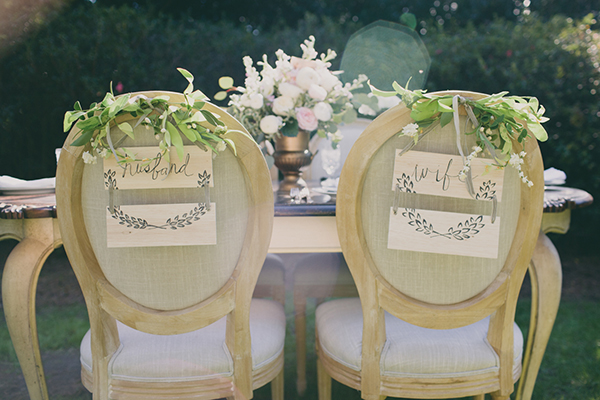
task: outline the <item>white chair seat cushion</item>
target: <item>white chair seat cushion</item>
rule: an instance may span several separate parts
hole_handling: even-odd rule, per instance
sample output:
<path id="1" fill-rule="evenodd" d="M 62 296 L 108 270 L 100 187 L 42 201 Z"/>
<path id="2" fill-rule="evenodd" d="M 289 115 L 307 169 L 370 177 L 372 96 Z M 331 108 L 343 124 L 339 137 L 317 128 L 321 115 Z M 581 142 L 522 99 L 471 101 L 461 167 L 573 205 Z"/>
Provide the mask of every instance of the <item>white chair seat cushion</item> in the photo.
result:
<path id="1" fill-rule="evenodd" d="M 117 321 L 121 344 L 109 363 L 109 377 L 113 379 L 156 382 L 206 379 L 218 376 L 231 376 L 233 372 L 233 363 L 225 342 L 226 316 L 211 325 L 196 331 L 175 335 L 156 335 L 140 332 Z M 286 319 L 282 305 L 271 300 L 253 299 L 250 308 L 250 325 L 253 368 L 255 370 L 277 358 L 283 352 Z M 91 373 L 92 367 L 91 340 L 90 331 L 88 331 L 81 343 L 81 365 Z"/>
<path id="2" fill-rule="evenodd" d="M 471 325 L 449 330 L 437 330 L 418 327 L 401 320 L 385 312 L 385 319 L 387 339 L 382 353 L 381 364 L 381 374 L 389 376 L 425 378 L 441 378 L 474 375 L 489 372 L 497 372 L 499 368 L 499 358 L 487 340 L 489 317 Z M 361 304 L 359 298 L 349 298 L 330 301 L 322 304 L 316 310 L 316 326 L 318 333 L 320 348 L 332 359 L 356 371 L 360 371 L 361 361 L 363 318 Z M 523 344 L 523 335 L 515 323 L 514 328 L 514 348 L 515 372 L 520 367 Z"/>

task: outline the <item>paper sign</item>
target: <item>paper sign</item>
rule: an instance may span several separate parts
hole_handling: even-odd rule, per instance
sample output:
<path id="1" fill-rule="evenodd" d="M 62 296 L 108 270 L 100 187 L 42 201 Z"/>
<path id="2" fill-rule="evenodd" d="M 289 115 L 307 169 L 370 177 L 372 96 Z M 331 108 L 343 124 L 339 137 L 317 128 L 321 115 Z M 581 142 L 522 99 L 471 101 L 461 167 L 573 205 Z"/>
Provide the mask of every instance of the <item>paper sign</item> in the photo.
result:
<path id="1" fill-rule="evenodd" d="M 125 205 L 115 207 L 115 213 L 110 213 L 108 209 L 106 214 L 107 232 L 107 247 L 111 248 L 122 247 L 186 246 L 191 245 L 211 245 L 216 244 L 216 205 L 212 202 L 209 212 L 203 203 L 177 204 Z"/>
<path id="2" fill-rule="evenodd" d="M 390 213 L 388 244 L 389 249 L 414 251 L 421 252 L 497 259 L 498 254 L 500 218 L 496 218 L 495 222 L 491 224 L 491 217 L 487 216 L 426 210 L 400 208 L 395 215 L 392 206 Z"/>
<path id="3" fill-rule="evenodd" d="M 134 147 L 126 149 L 137 155 L 137 159 L 154 159 L 145 165 L 141 162 L 134 162 L 125 164 L 125 168 L 118 164 L 113 156 L 104 160 L 104 169 L 105 189 L 108 189 L 112 184 L 114 189 L 143 189 L 166 188 L 186 188 L 203 186 L 206 182 L 213 187 L 212 168 L 212 152 L 203 150 L 196 146 L 184 146 L 184 157 L 181 161 L 173 148 L 170 152 L 171 165 L 161 156 L 160 151 L 155 147 Z"/>
<path id="4" fill-rule="evenodd" d="M 401 150 L 397 148 L 394 169 L 392 191 L 399 185 L 401 191 L 432 195 L 471 199 L 466 183 L 458 178 L 459 174 L 463 168 L 463 162 L 460 155 L 453 155 L 414 151 L 409 151 L 401 155 Z M 498 201 L 502 198 L 504 170 L 491 165 L 493 160 L 482 158 L 474 158 L 471 163 L 471 171 L 475 195 L 475 199 L 490 200 L 495 196 Z"/>

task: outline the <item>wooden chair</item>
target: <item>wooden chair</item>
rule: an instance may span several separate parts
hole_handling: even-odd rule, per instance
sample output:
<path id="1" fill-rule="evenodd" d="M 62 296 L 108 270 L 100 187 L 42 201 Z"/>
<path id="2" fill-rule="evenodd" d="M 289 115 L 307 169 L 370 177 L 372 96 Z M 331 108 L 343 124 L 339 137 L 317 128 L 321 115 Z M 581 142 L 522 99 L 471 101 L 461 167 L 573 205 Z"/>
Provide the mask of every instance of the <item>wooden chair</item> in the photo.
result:
<path id="1" fill-rule="evenodd" d="M 268 169 L 260 150 L 238 122 L 218 107 L 208 104 L 204 107 L 214 113 L 233 131 L 226 135 L 236 144 L 237 156 L 228 148 L 212 160 L 212 186 L 209 195 L 211 207 L 199 220 L 213 213 L 216 223 L 203 222 L 207 234 L 190 234 L 188 225 L 181 228 L 182 235 L 172 244 L 166 240 L 148 247 L 120 247 L 130 236 L 114 239 L 110 210 L 117 203 L 122 211 L 129 205 L 134 210 L 151 209 L 163 204 L 173 207 L 188 203 L 200 207 L 208 194 L 197 188 L 156 188 L 106 191 L 102 160 L 95 164 L 84 164 L 81 157 L 85 148 L 69 146 L 78 132 L 72 130 L 63 147 L 58 167 L 56 196 L 60 228 L 65 248 L 85 297 L 91 326 L 81 345 L 82 381 L 95 399 L 251 398 L 253 390 L 271 381 L 273 399 L 283 399 L 283 351 L 285 331 L 285 314 L 282 306 L 274 301 L 251 298 L 269 246 L 273 215 L 273 197 Z M 136 141 L 125 138 L 122 146 L 158 146 L 153 132 L 140 125 L 134 129 Z M 182 95 L 165 92 L 143 92 L 148 98 L 166 94 L 176 103 L 185 102 Z M 214 231 L 217 244 L 197 245 Z M 120 130 L 112 128 L 113 141 L 119 140 Z M 132 117 L 123 117 L 122 122 L 135 122 Z"/>
<path id="2" fill-rule="evenodd" d="M 356 283 L 360 299 L 339 299 L 321 304 L 316 311 L 319 399 L 331 399 L 331 378 L 359 390 L 364 399 L 379 399 L 388 396 L 407 398 L 449 398 L 469 396 L 483 400 L 485 393 L 491 393 L 493 399 L 508 399 L 521 372 L 523 337 L 514 320 L 515 308 L 521 284 L 531 258 L 541 222 L 544 184 L 542 160 L 536 140 L 531 137 L 524 143 L 526 154 L 523 171 L 535 185 L 530 188 L 521 182 L 514 168 L 505 168 L 503 178 L 488 178 L 497 195 L 497 219 L 491 223 L 494 201 L 475 200 L 461 192 L 449 194 L 438 187 L 446 176 L 456 188 L 456 173 L 445 175 L 449 158 L 457 155 L 457 137 L 452 124 L 437 128 L 422 139 L 411 151 L 401 152 L 412 138 L 399 137 L 398 133 L 411 121 L 410 110 L 401 105 L 388 111 L 375 120 L 358 139 L 343 168 L 338 191 L 336 218 L 343 253 Z M 465 220 L 469 220 L 470 237 L 459 227 L 462 237 L 448 237 L 447 227 Z M 461 134 L 462 148 L 471 149 L 473 137 Z M 447 92 L 477 99 L 485 95 L 469 92 Z M 422 189 L 428 179 L 433 179 L 430 189 Z M 412 168 L 403 177 L 398 175 L 407 166 Z M 465 117 L 463 108 L 460 127 L 464 127 Z M 393 190 L 402 181 L 402 190 Z M 481 182 L 474 178 L 476 190 Z"/>

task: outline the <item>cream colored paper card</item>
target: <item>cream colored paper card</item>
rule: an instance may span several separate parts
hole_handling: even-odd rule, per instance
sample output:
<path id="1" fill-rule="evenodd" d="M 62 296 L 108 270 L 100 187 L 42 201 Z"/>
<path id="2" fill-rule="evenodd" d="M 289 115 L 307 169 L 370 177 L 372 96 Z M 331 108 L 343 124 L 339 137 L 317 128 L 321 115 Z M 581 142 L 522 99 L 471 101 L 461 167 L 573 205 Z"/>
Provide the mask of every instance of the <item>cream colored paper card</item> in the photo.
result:
<path id="1" fill-rule="evenodd" d="M 187 246 L 194 245 L 213 245 L 217 243 L 216 234 L 216 205 L 211 203 L 210 211 L 206 210 L 203 204 L 193 203 L 181 204 L 124 205 L 115 208 L 115 213 L 111 214 L 107 208 L 106 214 L 107 232 L 107 248 L 125 247 Z"/>
<path id="2" fill-rule="evenodd" d="M 105 190 L 113 183 L 116 189 L 143 189 L 166 188 L 188 188 L 201 186 L 207 179 L 210 186 L 213 186 L 212 171 L 212 152 L 203 150 L 196 146 L 184 146 L 184 159 L 180 160 L 174 148 L 170 150 L 171 165 L 160 155 L 160 151 L 155 147 L 133 147 L 127 149 L 137 155 L 139 159 L 159 157 L 146 165 L 141 162 L 127 163 L 124 168 L 117 163 L 116 159 L 112 156 L 104 160 L 104 168 Z"/>
<path id="3" fill-rule="evenodd" d="M 492 224 L 489 216 L 426 210 L 399 208 L 396 215 L 391 207 L 390 213 L 388 240 L 388 249 L 405 250 L 430 253 L 477 257 L 496 259 L 498 255 L 500 217 Z"/>
<path id="4" fill-rule="evenodd" d="M 463 167 L 461 155 L 453 155 L 415 151 L 409 151 L 401 155 L 401 150 L 397 148 L 396 153 L 392 190 L 396 188 L 397 183 L 401 191 L 432 195 L 472 199 L 465 183 L 459 180 L 458 176 Z M 476 199 L 489 200 L 495 195 L 499 202 L 501 198 L 504 174 L 504 170 L 491 165 L 493 160 L 482 158 L 473 158 L 471 165 L 472 176 Z"/>

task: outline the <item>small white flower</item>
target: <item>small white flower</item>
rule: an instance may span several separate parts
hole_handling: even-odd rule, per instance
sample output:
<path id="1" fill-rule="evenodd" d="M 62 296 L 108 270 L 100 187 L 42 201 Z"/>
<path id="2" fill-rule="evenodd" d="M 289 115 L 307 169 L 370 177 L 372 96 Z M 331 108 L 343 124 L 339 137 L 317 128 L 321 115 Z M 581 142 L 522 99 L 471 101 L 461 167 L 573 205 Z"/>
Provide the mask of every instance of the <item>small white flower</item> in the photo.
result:
<path id="1" fill-rule="evenodd" d="M 226 148 L 226 143 L 223 141 L 217 143 L 216 148 L 217 151 L 220 152 L 224 151 Z"/>
<path id="2" fill-rule="evenodd" d="M 283 123 L 282 118 L 272 115 L 268 115 L 261 119 L 259 126 L 262 132 L 268 135 L 272 135 L 278 132 L 279 129 Z"/>
<path id="3" fill-rule="evenodd" d="M 163 134 L 167 132 L 167 130 L 165 128 L 161 128 L 160 132 L 161 130 L 161 134 L 162 132 Z"/>
<path id="4" fill-rule="evenodd" d="M 402 135 L 413 137 L 419 134 L 419 128 L 418 124 L 414 123 L 408 123 L 402 130 Z"/>
<path id="5" fill-rule="evenodd" d="M 272 108 L 274 113 L 281 116 L 285 116 L 289 115 L 290 111 L 294 109 L 295 101 L 291 97 L 285 96 L 280 96 L 273 101 Z"/>
<path id="6" fill-rule="evenodd" d="M 510 158 L 509 163 L 512 166 L 518 169 L 520 169 L 520 165 L 523 163 L 523 159 L 521 158 L 519 154 L 513 153 Z"/>
<path id="7" fill-rule="evenodd" d="M 324 88 L 320 86 L 315 84 L 311 84 L 310 88 L 308 89 L 308 93 L 310 97 L 316 100 L 321 101 L 325 100 L 327 96 L 327 92 Z"/>
<path id="8" fill-rule="evenodd" d="M 165 116 L 166 115 L 162 114 L 159 116 L 159 120 L 160 118 L 161 120 L 165 118 Z"/>
<path id="9" fill-rule="evenodd" d="M 533 186 L 533 182 L 532 181 L 528 181 L 527 183 L 528 187 L 532 187 Z"/>
<path id="10" fill-rule="evenodd" d="M 151 124 L 151 121 L 147 116 L 144 120 L 145 123 L 150 124 Z"/>
<path id="11" fill-rule="evenodd" d="M 526 152 L 524 151 L 522 151 L 518 154 L 523 158 L 526 156 Z"/>
<path id="12" fill-rule="evenodd" d="M 314 106 L 313 111 L 318 120 L 323 121 L 328 121 L 332 118 L 333 110 L 330 104 L 323 102 L 319 102 Z"/>
<path id="13" fill-rule="evenodd" d="M 156 134 L 155 137 L 156 140 L 160 140 L 160 135 L 158 134 Z"/>
<path id="14" fill-rule="evenodd" d="M 108 150 L 105 148 L 97 148 L 96 150 L 99 156 L 103 157 L 101 158 L 106 158 L 108 155 Z"/>
<path id="15" fill-rule="evenodd" d="M 97 157 L 92 155 L 91 155 L 89 151 L 85 151 L 82 155 L 82 156 L 84 163 L 89 164 L 96 164 L 97 162 Z"/>

